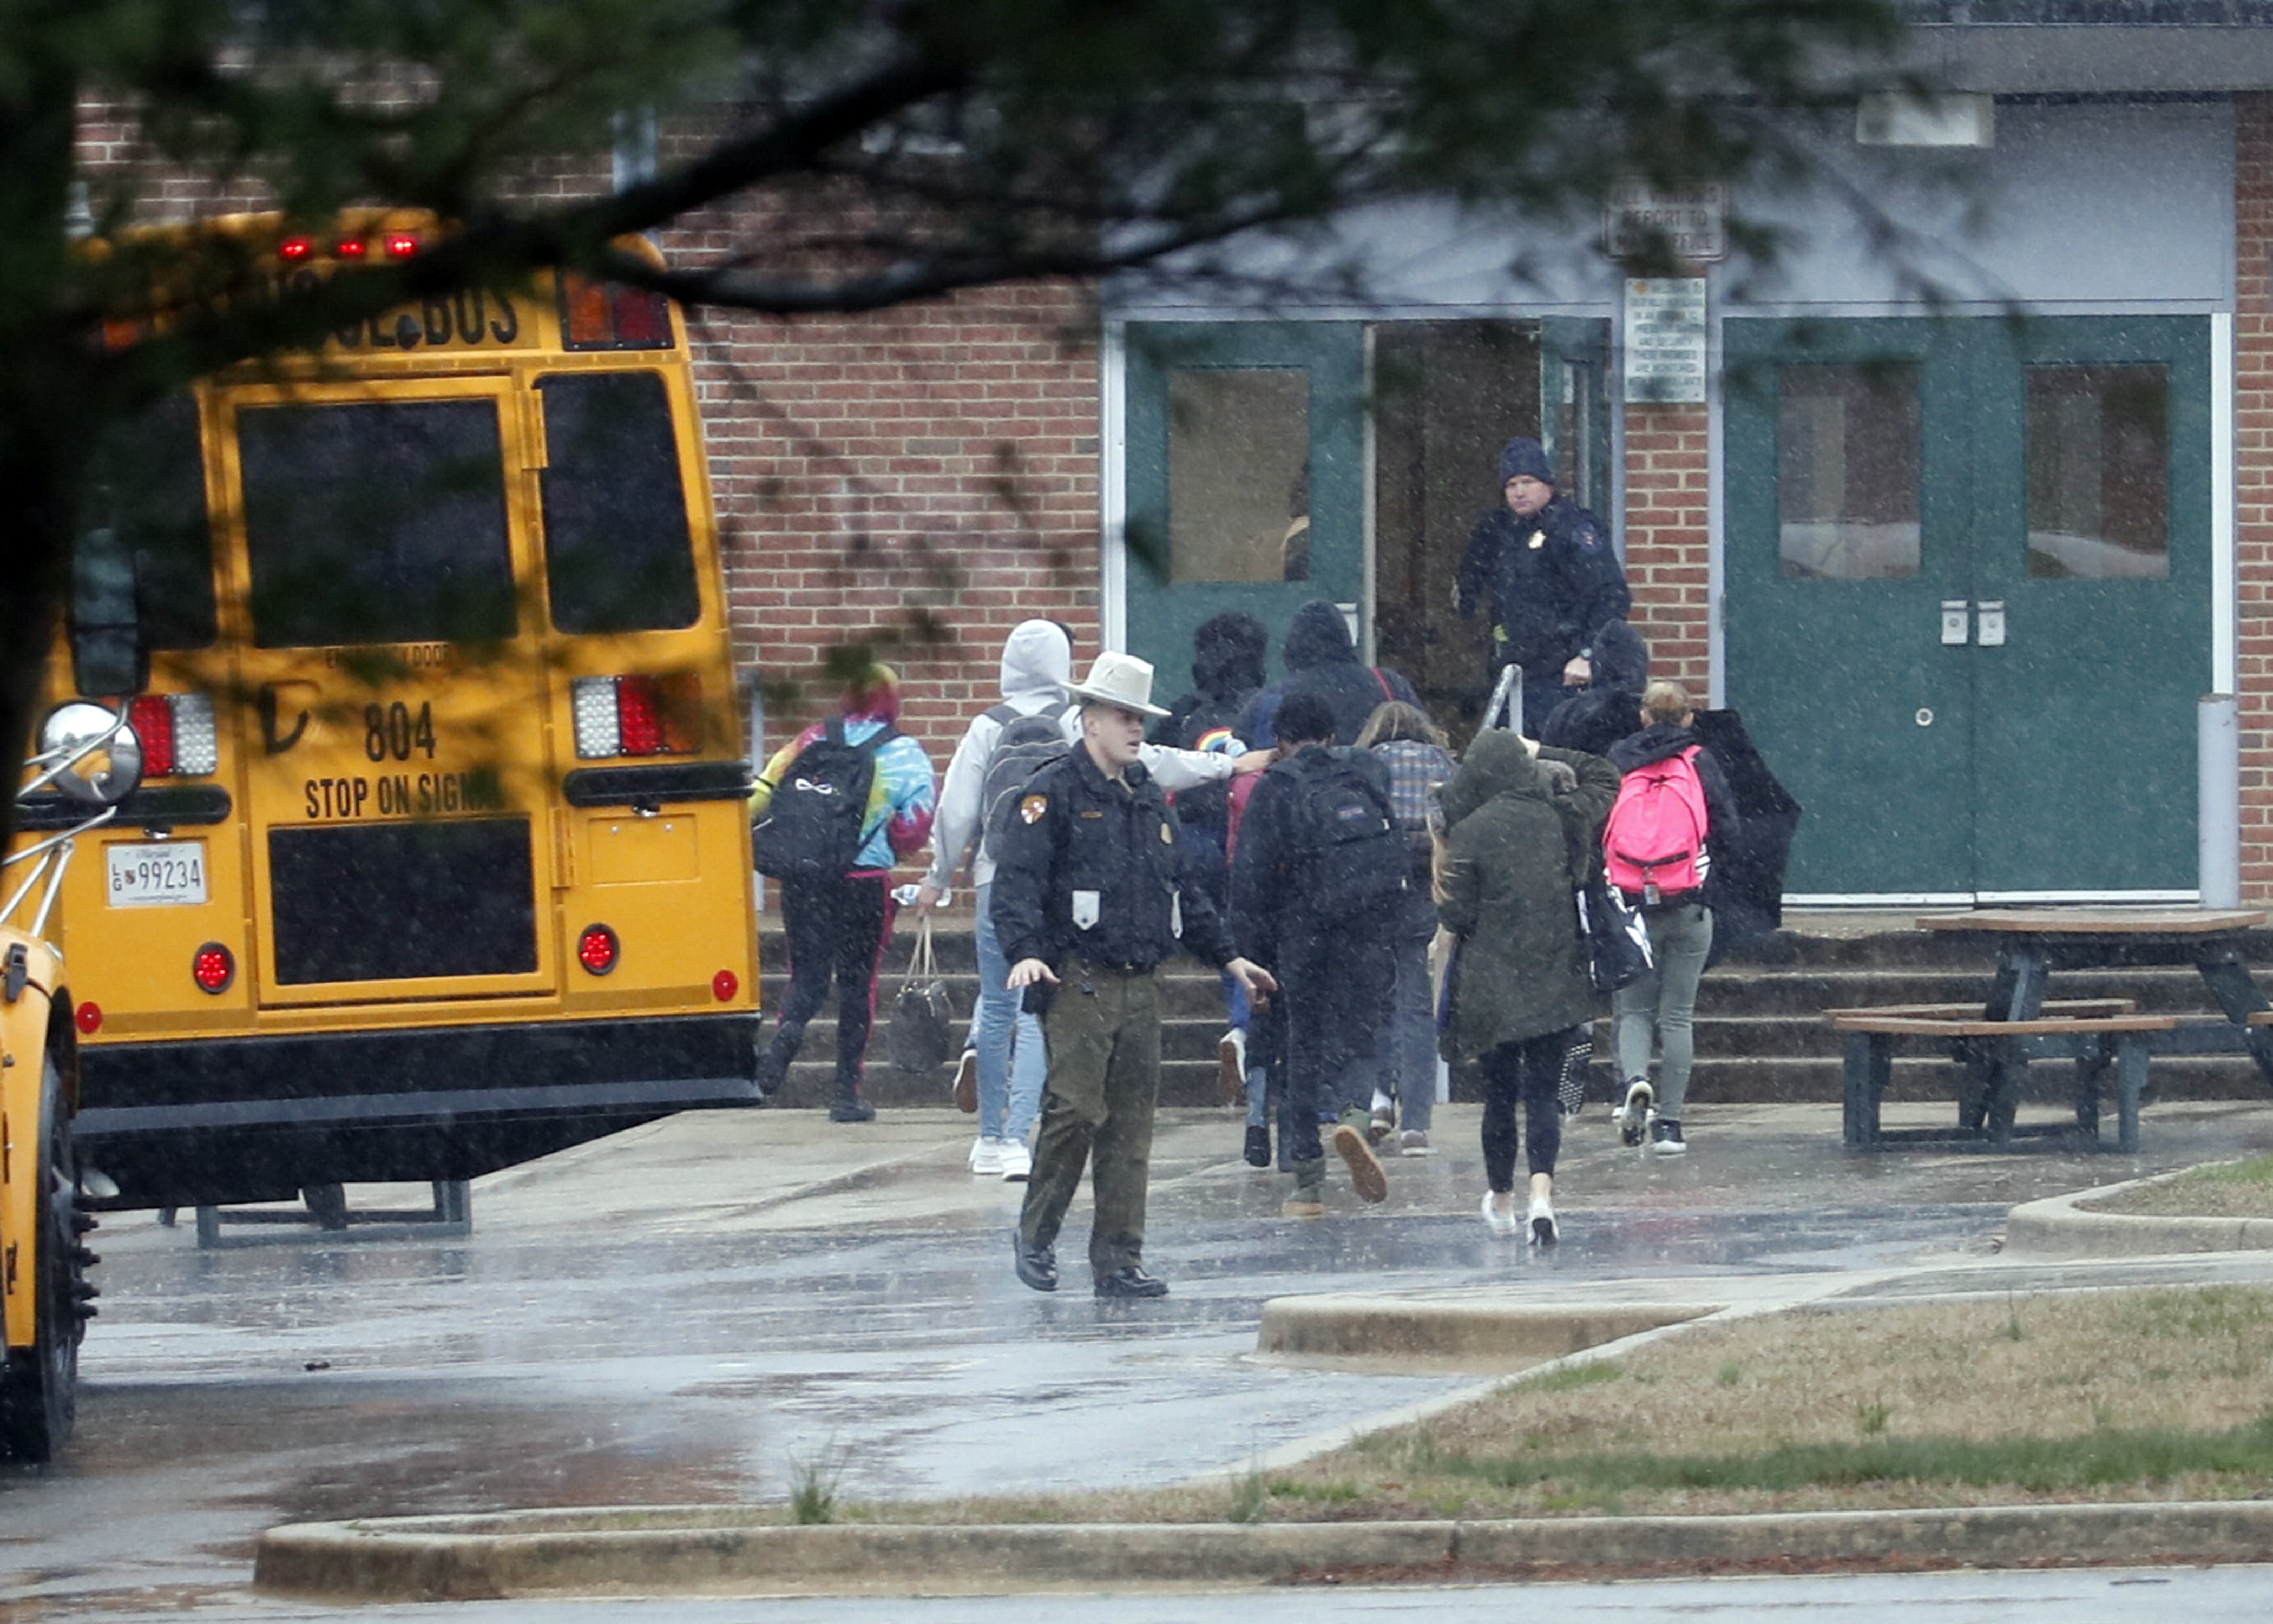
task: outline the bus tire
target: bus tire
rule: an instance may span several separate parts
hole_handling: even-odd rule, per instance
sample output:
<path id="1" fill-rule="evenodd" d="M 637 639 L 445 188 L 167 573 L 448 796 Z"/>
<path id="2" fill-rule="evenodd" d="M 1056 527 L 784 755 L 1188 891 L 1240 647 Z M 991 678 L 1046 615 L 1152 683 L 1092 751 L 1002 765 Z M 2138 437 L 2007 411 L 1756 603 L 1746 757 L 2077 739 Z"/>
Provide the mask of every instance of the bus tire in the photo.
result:
<path id="1" fill-rule="evenodd" d="M 75 1165 L 59 1074 L 51 1055 L 44 1058 L 37 1178 L 48 1198 L 41 1203 L 35 1262 L 35 1341 L 31 1348 L 8 1350 L 0 1382 L 0 1455 L 36 1464 L 52 1460 L 66 1441 L 75 1420 L 78 1359 L 86 1312 L 83 1261 L 87 1254 L 79 1241 Z"/>

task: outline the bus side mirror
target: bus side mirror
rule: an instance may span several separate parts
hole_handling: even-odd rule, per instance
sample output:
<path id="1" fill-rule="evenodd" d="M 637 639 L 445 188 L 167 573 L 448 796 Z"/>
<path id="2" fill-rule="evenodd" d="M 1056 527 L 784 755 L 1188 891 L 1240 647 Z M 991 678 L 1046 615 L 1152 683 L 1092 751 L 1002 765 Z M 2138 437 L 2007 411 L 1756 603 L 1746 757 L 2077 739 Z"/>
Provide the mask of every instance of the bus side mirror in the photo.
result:
<path id="1" fill-rule="evenodd" d="M 81 531 L 73 550 L 69 638 L 76 691 L 81 694 L 124 696 L 140 692 L 148 684 L 149 664 L 139 619 L 134 551 L 114 527 L 106 523 Z"/>
<path id="2" fill-rule="evenodd" d="M 85 805 L 101 807 L 119 805 L 139 785 L 144 759 L 139 737 L 122 715 L 91 701 L 75 700 L 59 707 L 44 722 L 40 740 L 42 760 L 59 764 L 53 782 L 70 798 Z"/>

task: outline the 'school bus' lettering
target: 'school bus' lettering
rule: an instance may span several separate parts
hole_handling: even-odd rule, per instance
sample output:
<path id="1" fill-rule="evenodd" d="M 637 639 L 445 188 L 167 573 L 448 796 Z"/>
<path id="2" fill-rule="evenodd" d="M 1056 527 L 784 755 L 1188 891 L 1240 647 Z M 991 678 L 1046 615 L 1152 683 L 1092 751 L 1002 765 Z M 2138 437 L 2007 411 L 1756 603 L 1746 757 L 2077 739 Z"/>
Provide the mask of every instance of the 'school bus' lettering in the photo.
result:
<path id="1" fill-rule="evenodd" d="M 276 1199 L 311 1186 L 383 1178 L 463 1179 L 691 1105 L 752 1103 L 756 1012 L 748 832 L 718 552 L 686 352 L 670 306 L 637 291 L 540 276 L 525 290 L 469 289 L 391 311 L 336 333 L 322 353 L 208 378 L 130 425 L 97 468 L 81 547 L 125 555 L 151 675 L 131 709 L 147 755 L 146 782 L 86 844 L 106 853 L 72 868 L 58 913 L 80 1012 L 81 1145 L 134 1207 Z M 433 222 L 352 216 L 324 237 L 276 238 L 273 222 L 233 228 L 276 240 L 279 290 L 419 249 Z M 56 700 L 69 696 L 85 642 L 66 639 L 52 665 Z"/>

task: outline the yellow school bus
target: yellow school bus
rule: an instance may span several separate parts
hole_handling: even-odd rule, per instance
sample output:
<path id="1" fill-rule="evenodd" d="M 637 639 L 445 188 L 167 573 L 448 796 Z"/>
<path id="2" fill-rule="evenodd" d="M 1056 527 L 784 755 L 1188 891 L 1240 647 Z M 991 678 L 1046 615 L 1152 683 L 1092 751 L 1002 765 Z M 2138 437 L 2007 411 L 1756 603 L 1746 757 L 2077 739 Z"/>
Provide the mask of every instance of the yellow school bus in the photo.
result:
<path id="1" fill-rule="evenodd" d="M 143 749 L 144 782 L 81 847 L 56 909 L 80 1056 L 76 1154 L 118 1188 L 109 1207 L 207 1206 L 278 1199 L 353 1180 L 461 1180 L 686 1107 L 752 1103 L 756 984 L 746 759 L 738 732 L 719 550 L 680 313 L 661 296 L 563 274 L 424 300 L 334 333 L 319 351 L 209 378 L 129 424 L 94 468 L 50 696 L 124 706 Z M 281 288 L 434 244 L 434 221 L 373 213 L 306 236 L 252 218 L 229 223 Z M 69 813 L 33 806 L 20 820 L 27 840 Z"/>

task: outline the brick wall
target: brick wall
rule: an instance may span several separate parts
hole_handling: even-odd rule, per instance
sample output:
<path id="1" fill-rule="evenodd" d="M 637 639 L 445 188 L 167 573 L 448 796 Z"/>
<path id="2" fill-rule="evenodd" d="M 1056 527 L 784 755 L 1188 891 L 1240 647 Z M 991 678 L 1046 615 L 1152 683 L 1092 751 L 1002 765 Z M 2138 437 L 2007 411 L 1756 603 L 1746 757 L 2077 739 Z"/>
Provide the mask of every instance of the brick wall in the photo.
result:
<path id="1" fill-rule="evenodd" d="M 826 662 L 832 649 L 866 644 L 901 671 L 906 727 L 943 763 L 970 715 L 996 700 L 1000 646 L 1011 626 L 1036 615 L 1062 620 L 1075 632 L 1077 663 L 1094 655 L 1098 632 L 1098 373 L 1090 309 L 1076 289 L 1033 287 L 994 290 L 860 318 L 782 320 L 713 311 L 691 322 L 712 483 L 724 535 L 737 663 L 769 679 L 769 742 L 829 709 Z"/>
<path id="2" fill-rule="evenodd" d="M 1634 602 L 1631 622 L 1650 645 L 1653 676 L 1680 682 L 1699 700 L 1708 696 L 1708 418 L 1706 406 L 1630 404 L 1624 408 L 1626 442 L 1624 535 L 1627 573 Z"/>
<path id="3" fill-rule="evenodd" d="M 2273 252 L 2273 94 L 2237 96 L 2236 296 L 2236 390 L 2239 688 L 2242 727 L 2240 836 L 2243 891 L 2247 899 L 2261 902 L 2273 898 L 2273 282 L 2269 282 L 2268 255 Z"/>

